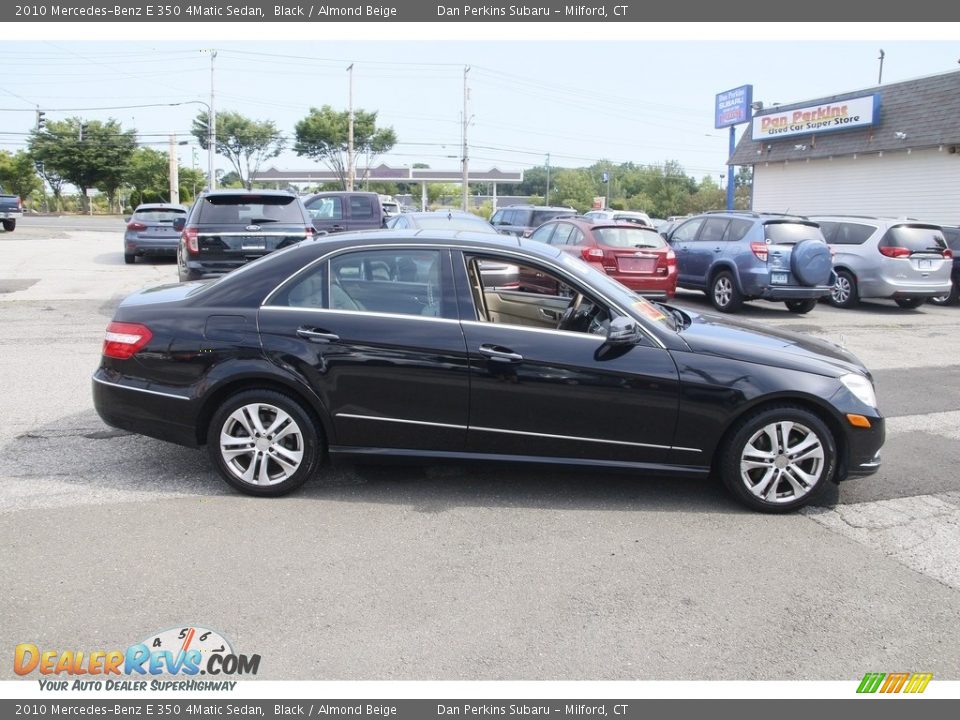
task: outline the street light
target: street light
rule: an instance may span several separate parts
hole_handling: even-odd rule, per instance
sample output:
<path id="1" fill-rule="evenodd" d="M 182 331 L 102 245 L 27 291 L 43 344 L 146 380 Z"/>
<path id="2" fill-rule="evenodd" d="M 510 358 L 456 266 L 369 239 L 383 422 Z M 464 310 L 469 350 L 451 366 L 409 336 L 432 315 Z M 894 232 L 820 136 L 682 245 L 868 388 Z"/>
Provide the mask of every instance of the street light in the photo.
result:
<path id="1" fill-rule="evenodd" d="M 208 113 L 207 117 L 208 121 L 208 190 L 213 190 L 216 186 L 216 179 L 214 171 L 215 138 L 216 132 L 215 125 L 216 121 L 210 104 L 204 101 L 198 100 L 189 100 L 180 102 L 168 103 L 169 106 L 180 106 L 188 104 L 200 104 L 207 108 Z"/>

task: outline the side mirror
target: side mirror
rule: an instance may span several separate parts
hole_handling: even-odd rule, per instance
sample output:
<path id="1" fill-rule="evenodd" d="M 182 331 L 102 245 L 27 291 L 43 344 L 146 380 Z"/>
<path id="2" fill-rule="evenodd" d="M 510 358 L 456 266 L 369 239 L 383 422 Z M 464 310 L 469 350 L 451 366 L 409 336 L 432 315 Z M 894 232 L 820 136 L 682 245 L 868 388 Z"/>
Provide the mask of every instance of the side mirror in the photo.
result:
<path id="1" fill-rule="evenodd" d="M 623 345 L 634 344 L 640 340 L 642 336 L 641 330 L 635 320 L 623 316 L 619 316 L 612 319 L 608 326 L 607 335 L 607 343 L 613 345 Z"/>
<path id="2" fill-rule="evenodd" d="M 178 232 L 182 232 L 185 226 L 186 222 L 186 218 L 178 217 L 173 220 L 173 224 L 172 226 L 174 230 Z"/>
<path id="3" fill-rule="evenodd" d="M 529 229 L 522 231 L 522 237 L 524 238 L 528 238 L 531 236 L 533 231 Z"/>

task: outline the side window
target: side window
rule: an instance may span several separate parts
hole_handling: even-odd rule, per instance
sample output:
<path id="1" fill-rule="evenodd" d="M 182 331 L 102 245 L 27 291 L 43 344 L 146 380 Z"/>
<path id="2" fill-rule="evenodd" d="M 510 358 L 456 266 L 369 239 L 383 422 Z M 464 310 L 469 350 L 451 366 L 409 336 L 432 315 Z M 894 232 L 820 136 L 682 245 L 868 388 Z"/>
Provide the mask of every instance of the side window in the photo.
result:
<path id="1" fill-rule="evenodd" d="M 730 220 L 723 218 L 710 218 L 705 221 L 701 232 L 698 239 L 701 242 L 709 243 L 720 242 L 723 238 Z"/>
<path id="2" fill-rule="evenodd" d="M 585 238 L 582 232 L 577 228 L 573 227 L 566 244 L 571 245 L 577 245 L 577 246 L 585 244 Z"/>
<path id="3" fill-rule="evenodd" d="M 343 216 L 341 198 L 336 196 L 318 198 L 310 203 L 307 208 L 312 219 L 327 220 L 340 220 Z"/>
<path id="4" fill-rule="evenodd" d="M 546 243 L 550 243 L 550 237 L 556 226 L 552 224 L 548 225 L 542 226 L 532 234 L 530 239 L 540 242 Z"/>
<path id="5" fill-rule="evenodd" d="M 443 259 L 447 251 L 397 248 L 343 253 L 331 259 L 329 296 L 331 309 L 440 317 L 455 317 L 454 301 L 449 275 L 444 269 Z"/>
<path id="6" fill-rule="evenodd" d="M 954 251 L 956 258 L 956 254 L 960 249 L 960 230 L 949 228 L 944 228 L 943 233 L 949 248 Z"/>
<path id="7" fill-rule="evenodd" d="M 702 218 L 698 218 L 687 222 L 679 226 L 671 235 L 671 240 L 676 241 L 690 241 L 694 239 L 700 227 L 704 222 Z"/>
<path id="8" fill-rule="evenodd" d="M 820 228 L 826 242 L 829 243 L 833 243 L 839 223 L 835 222 L 828 222 L 819 222 Z"/>
<path id="9" fill-rule="evenodd" d="M 408 219 L 402 216 L 397 216 L 392 222 L 391 227 L 395 229 L 406 229 L 408 226 Z"/>
<path id="10" fill-rule="evenodd" d="M 573 229 L 573 226 L 567 223 L 558 223 L 549 244 L 557 246 L 567 244 L 569 237 Z"/>
<path id="11" fill-rule="evenodd" d="M 493 215 L 490 220 L 491 224 L 495 226 L 503 224 L 503 219 L 505 214 L 505 210 L 497 210 Z"/>
<path id="12" fill-rule="evenodd" d="M 517 224 L 514 222 L 516 215 L 516 210 L 504 210 L 500 223 L 502 225 L 512 225 Z"/>
<path id="13" fill-rule="evenodd" d="M 727 228 L 723 239 L 726 241 L 737 242 L 743 239 L 753 226 L 753 222 L 748 220 L 738 219 L 731 219 Z"/>
<path id="14" fill-rule="evenodd" d="M 302 308 L 327 308 L 327 297 L 328 263 L 324 262 L 301 275 L 272 298 L 269 304 L 273 306 L 284 306 Z"/>
<path id="15" fill-rule="evenodd" d="M 871 226 L 858 223 L 851 223 L 843 222 L 838 225 L 834 238 L 830 241 L 837 244 L 854 245 L 863 244 L 874 233 L 876 228 Z"/>
<path id="16" fill-rule="evenodd" d="M 350 215 L 352 219 L 370 219 L 375 217 L 374 208 L 374 202 L 372 198 L 368 196 L 358 195 L 354 195 L 349 197 L 350 205 Z"/>

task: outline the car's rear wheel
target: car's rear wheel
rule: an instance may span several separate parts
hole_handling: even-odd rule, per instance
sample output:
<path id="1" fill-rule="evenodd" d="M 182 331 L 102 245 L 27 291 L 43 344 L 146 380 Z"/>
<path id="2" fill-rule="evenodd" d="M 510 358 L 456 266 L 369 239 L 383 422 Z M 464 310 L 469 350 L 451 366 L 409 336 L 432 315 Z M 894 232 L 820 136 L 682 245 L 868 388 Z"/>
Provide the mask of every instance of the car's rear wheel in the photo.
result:
<path id="1" fill-rule="evenodd" d="M 815 501 L 833 477 L 837 460 L 836 444 L 832 434 L 823 421 L 810 411 L 794 406 L 779 406 L 759 410 L 740 421 L 733 431 L 719 465 L 720 476 L 728 489 L 742 504 L 763 512 L 778 513 L 791 511 Z"/>
<path id="2" fill-rule="evenodd" d="M 950 292 L 948 294 L 931 298 L 928 300 L 931 304 L 943 306 L 948 305 L 954 305 L 958 303 L 958 298 L 960 298 L 960 292 L 956 283 L 954 283 L 951 288 Z"/>
<path id="3" fill-rule="evenodd" d="M 785 305 L 790 312 L 800 314 L 805 314 L 811 311 L 817 306 L 817 299 L 803 299 L 801 300 L 793 300 L 785 301 Z"/>
<path id="4" fill-rule="evenodd" d="M 6 232 L 13 232 L 16 227 L 16 219 L 7 219 L 2 221 L 2 226 Z"/>
<path id="5" fill-rule="evenodd" d="M 855 307 L 859 301 L 857 284 L 856 279 L 853 274 L 846 270 L 837 270 L 837 278 L 829 297 L 829 303 L 835 307 L 847 309 Z"/>
<path id="6" fill-rule="evenodd" d="M 721 312 L 730 313 L 735 312 L 741 308 L 744 298 L 738 289 L 733 275 L 726 271 L 721 271 L 712 279 L 709 297 L 715 309 Z"/>
<path id="7" fill-rule="evenodd" d="M 233 487 L 249 495 L 274 497 L 286 494 L 300 487 L 314 472 L 321 457 L 321 443 L 316 424 L 300 404 L 283 394 L 267 390 L 249 390 L 230 397 L 214 413 L 209 426 L 207 440 L 209 455 L 225 481 Z"/>
<path id="8" fill-rule="evenodd" d="M 925 302 L 925 298 L 907 297 L 903 298 L 895 298 L 894 300 L 899 307 L 906 309 L 915 309 Z"/>
<path id="9" fill-rule="evenodd" d="M 136 259 L 136 255 L 132 253 L 124 253 L 124 260 L 125 264 L 134 264 Z"/>

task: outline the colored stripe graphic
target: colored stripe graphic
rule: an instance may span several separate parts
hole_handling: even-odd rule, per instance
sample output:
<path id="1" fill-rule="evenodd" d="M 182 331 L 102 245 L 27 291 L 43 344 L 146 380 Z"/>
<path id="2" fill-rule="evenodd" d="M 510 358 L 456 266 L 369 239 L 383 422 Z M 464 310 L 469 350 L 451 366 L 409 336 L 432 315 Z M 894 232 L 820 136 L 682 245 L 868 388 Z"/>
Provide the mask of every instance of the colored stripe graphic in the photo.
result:
<path id="1" fill-rule="evenodd" d="M 933 677 L 933 673 L 902 673 L 866 673 L 857 689 L 856 693 L 869 694 L 878 692 L 887 694 L 900 693 L 909 693 L 916 694 L 923 693 L 929 683 Z"/>
<path id="2" fill-rule="evenodd" d="M 923 693 L 933 676 L 932 673 L 915 673 L 910 678 L 904 691 L 906 693 Z"/>
<path id="3" fill-rule="evenodd" d="M 909 676 L 909 673 L 890 673 L 880 689 L 880 693 L 899 693 Z"/>
<path id="4" fill-rule="evenodd" d="M 856 692 L 859 693 L 875 693 L 886 675 L 883 673 L 866 673 L 863 678 Z"/>

